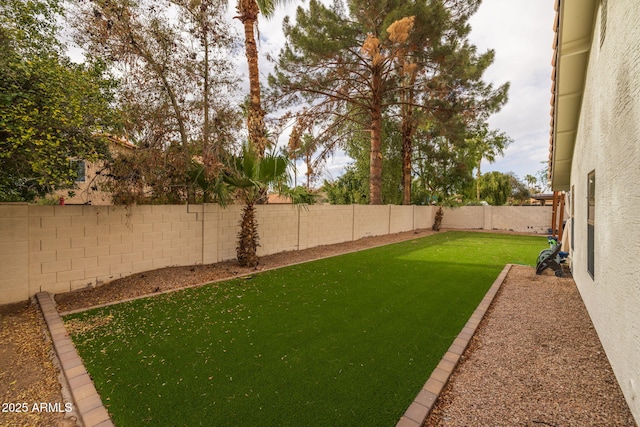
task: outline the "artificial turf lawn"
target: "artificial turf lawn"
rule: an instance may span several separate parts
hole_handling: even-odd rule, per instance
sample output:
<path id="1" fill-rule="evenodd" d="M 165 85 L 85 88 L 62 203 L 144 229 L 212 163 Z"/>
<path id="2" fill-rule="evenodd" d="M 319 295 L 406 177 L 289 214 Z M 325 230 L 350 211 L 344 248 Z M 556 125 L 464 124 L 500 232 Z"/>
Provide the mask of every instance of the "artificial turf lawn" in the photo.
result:
<path id="1" fill-rule="evenodd" d="M 274 270 L 247 277 L 111 306 L 64 317 L 72 332 L 72 337 L 116 426 L 317 425 L 323 426 L 394 425 L 413 399 L 506 263 L 532 264 L 547 242 L 541 237 L 459 232 L 448 232 L 386 246 Z"/>

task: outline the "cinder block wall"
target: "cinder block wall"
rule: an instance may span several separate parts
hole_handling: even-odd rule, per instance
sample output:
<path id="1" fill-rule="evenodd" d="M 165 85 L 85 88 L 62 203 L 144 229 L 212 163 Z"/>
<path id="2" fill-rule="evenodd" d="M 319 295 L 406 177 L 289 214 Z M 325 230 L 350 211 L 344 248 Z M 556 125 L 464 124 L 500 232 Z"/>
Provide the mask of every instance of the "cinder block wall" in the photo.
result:
<path id="1" fill-rule="evenodd" d="M 213 216 L 204 218 L 207 223 L 212 222 L 211 227 L 218 227 L 218 239 L 217 243 L 218 247 L 218 255 L 216 261 L 231 259 L 236 255 L 237 236 L 240 229 L 240 221 L 242 210 L 242 206 L 236 205 L 231 205 L 224 209 L 217 207 L 217 219 Z"/>
<path id="2" fill-rule="evenodd" d="M 431 229 L 434 221 L 436 209 L 434 206 L 414 206 L 414 229 Z"/>
<path id="3" fill-rule="evenodd" d="M 364 237 L 384 235 L 390 233 L 390 205 L 375 206 L 363 205 L 354 205 L 354 240 L 356 240 Z"/>
<path id="4" fill-rule="evenodd" d="M 216 205 L 133 206 L 129 207 L 101 206 L 38 206 L 22 204 L 0 204 L 0 304 L 22 301 L 40 291 L 59 293 L 100 284 L 135 273 L 164 267 L 214 263 L 235 258 L 237 237 L 242 206 L 233 205 L 223 209 Z M 257 205 L 260 240 L 259 255 L 263 255 L 355 240 L 365 237 L 431 227 L 435 211 L 433 206 L 330 206 L 324 205 L 301 207 L 286 205 Z M 468 207 L 446 210 L 444 227 L 545 232 L 551 217 L 551 208 L 513 207 Z"/>
<path id="5" fill-rule="evenodd" d="M 521 232 L 525 233 L 546 234 L 551 222 L 552 206 L 465 206 L 456 208 L 445 208 L 442 227 L 454 229 L 474 229 Z"/>
<path id="6" fill-rule="evenodd" d="M 29 295 L 43 290 L 58 293 L 96 285 L 138 272 L 174 265 L 188 265 L 202 262 L 202 227 L 197 217 L 203 213 L 188 211 L 186 206 L 136 206 L 131 208 L 108 206 L 28 206 L 29 229 L 27 234 L 29 243 Z"/>
<path id="7" fill-rule="evenodd" d="M 484 217 L 491 219 L 491 226 L 486 229 L 503 230 L 541 234 L 546 234 L 551 227 L 550 220 L 552 213 L 552 206 L 545 207 L 527 206 L 488 206 L 484 209 L 490 209 L 491 214 Z"/>
<path id="8" fill-rule="evenodd" d="M 316 206 L 308 206 L 298 211 L 300 216 L 300 236 L 299 249 L 305 249 L 318 246 L 332 244 L 354 240 L 353 230 L 354 224 L 355 205 L 318 205 Z M 268 206 L 262 207 L 268 209 Z"/>
<path id="9" fill-rule="evenodd" d="M 390 224 L 389 229 L 390 234 L 401 232 L 410 231 L 414 229 L 414 224 L 415 206 L 399 206 L 391 205 L 389 215 Z"/>
<path id="10" fill-rule="evenodd" d="M 485 210 L 483 206 L 463 206 L 465 207 L 453 208 L 444 208 L 443 213 L 442 228 L 454 228 L 483 229 Z"/>
<path id="11" fill-rule="evenodd" d="M 267 205 L 258 207 L 257 217 L 260 237 L 260 246 L 258 249 L 259 256 L 286 251 L 299 250 L 299 240 L 298 242 L 300 217 L 302 206 L 286 205 Z M 232 259 L 236 256 L 234 252 L 230 257 L 225 259 Z"/>
<path id="12" fill-rule="evenodd" d="M 25 300 L 29 298 L 29 245 L 29 206 L 25 204 L 0 205 L 0 304 Z"/>

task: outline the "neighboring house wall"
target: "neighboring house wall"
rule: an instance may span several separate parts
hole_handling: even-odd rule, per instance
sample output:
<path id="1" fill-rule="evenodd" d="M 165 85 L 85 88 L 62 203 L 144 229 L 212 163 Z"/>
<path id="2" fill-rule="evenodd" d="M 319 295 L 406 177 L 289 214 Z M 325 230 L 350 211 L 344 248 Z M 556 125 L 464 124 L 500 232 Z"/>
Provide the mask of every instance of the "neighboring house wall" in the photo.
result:
<path id="1" fill-rule="evenodd" d="M 112 200 L 111 193 L 102 191 L 100 187 L 105 181 L 103 177 L 107 172 L 104 161 L 90 162 L 80 159 L 71 161 L 84 167 L 83 171 L 79 170 L 79 179 L 75 181 L 74 188 L 56 191 L 53 195 L 53 200 L 60 200 L 60 197 L 64 198 L 64 204 L 69 205 L 112 205 Z M 128 153 L 137 148 L 136 146 L 123 140 L 117 139 L 113 137 L 107 137 L 109 151 L 112 156 Z"/>
<path id="2" fill-rule="evenodd" d="M 74 204 L 110 205 L 112 201 L 111 194 L 107 192 L 100 191 L 99 187 L 100 181 L 100 174 L 105 171 L 104 162 L 100 161 L 96 162 L 90 162 L 82 160 L 78 160 L 84 167 L 84 172 L 80 180 L 76 180 L 73 188 L 65 190 L 60 190 L 55 193 L 54 199 L 59 200 L 60 196 L 64 198 L 64 203 L 69 205 Z"/>
<path id="3" fill-rule="evenodd" d="M 213 263 L 235 258 L 242 205 L 233 205 L 225 209 L 215 205 L 150 205 L 126 207 L 118 206 L 41 206 L 22 204 L 0 204 L 0 304 L 25 300 L 39 291 L 59 293 L 96 285 L 139 272 L 166 267 Z M 259 256 L 355 240 L 366 237 L 420 229 L 430 229 L 434 219 L 435 206 L 379 206 L 357 205 L 340 206 L 318 205 L 303 207 L 288 205 L 261 205 L 256 207 L 260 239 Z M 552 213 L 549 207 L 466 207 L 445 212 L 449 228 L 484 228 L 482 223 L 467 224 L 467 218 L 480 218 L 494 230 L 499 222 L 504 230 L 527 231 L 545 229 Z M 509 216 L 514 220 L 510 223 L 504 222 Z M 547 241 L 541 241 L 542 249 Z"/>
<path id="4" fill-rule="evenodd" d="M 597 13 L 571 170 L 571 179 L 574 219 L 574 249 L 572 253 L 573 275 L 626 399 L 637 422 L 640 423 L 640 48 L 640 9 L 636 0 L 608 0 L 606 35 L 601 47 L 601 12 Z M 588 175 L 595 170 L 594 277 L 588 271 Z"/>

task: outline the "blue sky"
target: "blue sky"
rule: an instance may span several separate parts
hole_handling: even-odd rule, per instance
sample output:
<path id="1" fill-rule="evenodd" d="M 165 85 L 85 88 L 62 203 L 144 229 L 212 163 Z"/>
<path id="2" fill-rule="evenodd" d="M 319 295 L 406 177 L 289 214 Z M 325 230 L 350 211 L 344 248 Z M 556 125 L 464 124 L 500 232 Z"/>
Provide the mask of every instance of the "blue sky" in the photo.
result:
<path id="1" fill-rule="evenodd" d="M 490 118 L 490 125 L 507 133 L 514 141 L 502 157 L 492 164 L 485 161 L 482 165 L 482 172 L 492 171 L 513 172 L 522 180 L 526 174 L 535 174 L 545 167 L 541 162 L 546 161 L 548 156 L 551 73 L 552 44 L 553 40 L 554 0 L 483 0 L 478 12 L 471 19 L 472 32 L 469 39 L 482 51 L 493 48 L 496 53 L 495 61 L 485 74 L 485 81 L 492 82 L 497 86 L 509 81 L 511 85 L 508 104 L 497 114 Z M 284 43 L 281 27 L 282 18 L 286 15 L 294 16 L 297 3 L 278 9 L 272 20 L 260 22 L 260 51 L 262 55 L 260 66 L 265 81 L 271 67 L 263 56 L 267 53 L 276 54 Z M 327 166 L 324 177 L 333 178 L 339 176 L 350 159 L 341 153 L 337 153 Z M 243 56 L 237 64 L 246 75 Z M 286 144 L 287 134 L 283 133 L 279 144 Z M 240 23 L 234 19 L 234 27 L 241 31 Z M 299 163 L 298 168 L 300 173 L 304 173 L 304 165 Z M 230 7 L 229 14 L 233 16 L 234 8 Z"/>

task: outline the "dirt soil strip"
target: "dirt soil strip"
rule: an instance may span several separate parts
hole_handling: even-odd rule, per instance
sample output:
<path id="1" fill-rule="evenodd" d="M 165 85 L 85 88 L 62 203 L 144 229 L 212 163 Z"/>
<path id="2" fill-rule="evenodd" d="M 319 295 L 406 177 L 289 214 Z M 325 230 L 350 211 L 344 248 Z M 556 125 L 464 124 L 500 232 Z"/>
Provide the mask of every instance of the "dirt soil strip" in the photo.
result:
<path id="1" fill-rule="evenodd" d="M 51 340 L 41 313 L 34 302 L 27 301 L 20 303 L 0 306 L 0 385 L 0 404 L 0 426 L 5 427 L 35 426 L 60 427 L 72 427 L 77 425 L 71 402 L 61 388 L 55 360 L 51 346 Z"/>

